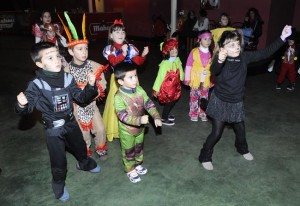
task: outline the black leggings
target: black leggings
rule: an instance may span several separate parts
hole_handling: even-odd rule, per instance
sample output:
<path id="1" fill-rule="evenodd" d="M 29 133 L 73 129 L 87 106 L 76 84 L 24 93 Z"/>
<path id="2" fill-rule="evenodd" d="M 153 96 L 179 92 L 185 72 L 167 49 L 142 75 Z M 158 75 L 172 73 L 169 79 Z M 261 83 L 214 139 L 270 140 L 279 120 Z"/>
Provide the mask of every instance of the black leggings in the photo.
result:
<path id="1" fill-rule="evenodd" d="M 219 121 L 215 119 L 212 119 L 212 131 L 207 138 L 200 153 L 199 160 L 201 162 L 208 162 L 212 161 L 212 157 L 213 149 L 216 144 L 220 139 L 222 135 L 225 126 L 225 122 Z M 235 133 L 236 137 L 235 142 L 235 146 L 237 150 L 240 154 L 245 154 L 249 152 L 248 149 L 248 145 L 246 139 L 245 128 L 244 121 L 240 122 L 231 124 Z"/>
<path id="2" fill-rule="evenodd" d="M 176 103 L 176 101 L 174 101 L 164 104 L 162 115 L 162 119 L 167 120 L 168 120 L 168 118 L 170 114 L 171 110 L 172 110 Z"/>

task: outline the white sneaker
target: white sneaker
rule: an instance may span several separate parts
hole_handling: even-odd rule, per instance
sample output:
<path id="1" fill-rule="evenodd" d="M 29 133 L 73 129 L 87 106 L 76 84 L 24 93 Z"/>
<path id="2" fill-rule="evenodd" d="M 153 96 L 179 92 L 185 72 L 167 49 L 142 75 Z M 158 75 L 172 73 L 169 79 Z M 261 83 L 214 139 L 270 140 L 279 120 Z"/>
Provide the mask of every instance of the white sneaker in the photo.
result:
<path id="1" fill-rule="evenodd" d="M 190 120 L 194 122 L 198 122 L 198 117 L 191 117 L 191 119 Z"/>
<path id="2" fill-rule="evenodd" d="M 129 179 L 132 183 L 136 183 L 141 181 L 141 179 L 139 175 L 137 174 L 136 170 L 133 170 L 129 172 L 128 171 L 127 175 Z"/>
<path id="3" fill-rule="evenodd" d="M 204 122 L 208 121 L 207 117 L 206 116 L 202 116 L 200 117 L 202 122 Z"/>
<path id="4" fill-rule="evenodd" d="M 202 165 L 206 170 L 213 170 L 213 167 L 212 162 L 203 162 Z"/>
<path id="5" fill-rule="evenodd" d="M 148 170 L 144 167 L 143 167 L 140 165 L 139 165 L 135 168 L 136 172 L 140 175 L 142 175 L 146 174 Z"/>
<path id="6" fill-rule="evenodd" d="M 253 155 L 249 152 L 245 154 L 243 154 L 243 156 L 246 160 L 250 161 L 254 159 Z"/>

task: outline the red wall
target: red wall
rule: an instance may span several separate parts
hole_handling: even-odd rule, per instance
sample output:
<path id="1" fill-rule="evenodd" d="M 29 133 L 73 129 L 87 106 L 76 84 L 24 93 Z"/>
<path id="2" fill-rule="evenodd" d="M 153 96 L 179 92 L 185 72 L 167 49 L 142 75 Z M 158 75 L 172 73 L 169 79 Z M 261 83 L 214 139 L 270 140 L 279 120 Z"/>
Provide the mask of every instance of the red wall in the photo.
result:
<path id="1" fill-rule="evenodd" d="M 123 16 L 123 19 L 127 34 L 129 35 L 140 36 L 144 36 L 148 37 L 151 32 L 151 26 L 150 17 L 149 10 L 150 12 L 149 5 L 149 0 L 142 0 L 144 1 L 136 0 L 108 0 L 110 1 L 105 1 L 105 11 L 108 12 L 118 11 L 122 12 Z"/>
<path id="2" fill-rule="evenodd" d="M 296 0 L 289 0 L 279 1 L 273 0 L 270 6 L 270 12 L 268 28 L 267 43 L 269 43 L 276 39 L 281 34 L 282 30 L 283 27 L 288 24 L 288 25 L 292 25 L 293 21 L 295 5 Z"/>
<path id="3" fill-rule="evenodd" d="M 299 32 L 300 28 L 300 1 L 298 0 L 297 0 L 295 4 L 294 15 L 293 22 L 293 26 L 296 27 Z"/>
<path id="4" fill-rule="evenodd" d="M 220 15 L 223 11 L 231 15 L 231 22 L 243 22 L 245 14 L 249 8 L 253 7 L 257 8 L 264 22 L 263 27 L 263 34 L 260 39 L 259 48 L 264 47 L 268 42 L 273 40 L 275 37 L 279 36 L 283 25 L 288 24 L 293 24 L 296 28 L 300 29 L 300 0 L 282 0 L 282 1 L 276 0 L 220 0 L 220 9 L 208 10 L 208 19 L 218 21 Z M 122 11 L 126 28 L 128 35 L 147 37 L 151 37 L 152 22 L 151 18 L 153 14 L 160 15 L 165 19 L 167 23 L 170 23 L 171 9 L 171 0 L 105 0 L 105 12 L 114 11 Z M 184 9 L 185 11 L 193 10 L 198 13 L 200 6 L 200 0 L 178 0 L 177 6 L 178 10 Z"/>
<path id="5" fill-rule="evenodd" d="M 152 15 L 158 15 L 156 16 L 162 15 L 163 19 L 170 23 L 170 19 L 171 11 L 170 12 L 171 5 L 171 0 L 105 0 L 105 12 L 117 11 L 121 11 L 123 14 L 123 19 L 126 29 L 128 35 L 136 36 L 151 37 L 152 35 Z"/>

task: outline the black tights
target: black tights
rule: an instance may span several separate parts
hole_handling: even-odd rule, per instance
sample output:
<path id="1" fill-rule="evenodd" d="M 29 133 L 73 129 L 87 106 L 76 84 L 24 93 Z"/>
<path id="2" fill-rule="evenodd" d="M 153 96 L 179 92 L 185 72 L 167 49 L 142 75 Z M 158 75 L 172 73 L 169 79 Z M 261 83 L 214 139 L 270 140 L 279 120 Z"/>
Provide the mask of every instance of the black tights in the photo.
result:
<path id="1" fill-rule="evenodd" d="M 215 119 L 212 119 L 212 131 L 207 138 L 200 153 L 199 160 L 201 162 L 207 162 L 212 161 L 212 157 L 213 149 L 216 144 L 220 139 L 222 135 L 225 126 L 225 122 L 219 121 Z M 240 154 L 245 154 L 249 152 L 247 143 L 246 138 L 244 121 L 240 122 L 231 124 L 235 133 L 236 136 L 235 141 L 235 146 L 237 150 Z"/>
<path id="2" fill-rule="evenodd" d="M 167 120 L 168 120 L 168 118 L 170 114 L 171 111 L 175 105 L 176 101 L 171 101 L 173 102 L 166 103 L 163 108 L 162 117 L 162 119 Z"/>

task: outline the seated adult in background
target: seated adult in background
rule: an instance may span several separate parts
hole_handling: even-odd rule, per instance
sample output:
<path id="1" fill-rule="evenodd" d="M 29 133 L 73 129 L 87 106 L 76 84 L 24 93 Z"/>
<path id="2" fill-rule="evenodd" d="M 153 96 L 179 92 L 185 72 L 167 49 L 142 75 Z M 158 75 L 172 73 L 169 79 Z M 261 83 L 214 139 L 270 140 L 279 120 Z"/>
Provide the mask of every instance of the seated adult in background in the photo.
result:
<path id="1" fill-rule="evenodd" d="M 209 19 L 207 18 L 207 14 L 206 10 L 202 9 L 199 12 L 199 17 L 193 28 L 194 31 L 198 31 L 199 32 L 203 30 L 208 30 L 209 28 Z"/>
<path id="2" fill-rule="evenodd" d="M 216 45 L 220 37 L 223 33 L 224 31 L 228 31 L 235 30 L 235 28 L 230 27 L 230 15 L 224 12 L 220 15 L 219 21 L 217 25 L 217 28 L 212 30 L 211 31 L 213 38 L 213 49 L 215 44 Z"/>
<path id="3" fill-rule="evenodd" d="M 256 50 L 259 40 L 259 38 L 262 34 L 262 24 L 264 23 L 257 9 L 255 8 L 250 8 L 247 12 L 244 21 L 243 26 L 244 40 L 245 46 L 245 50 Z"/>

